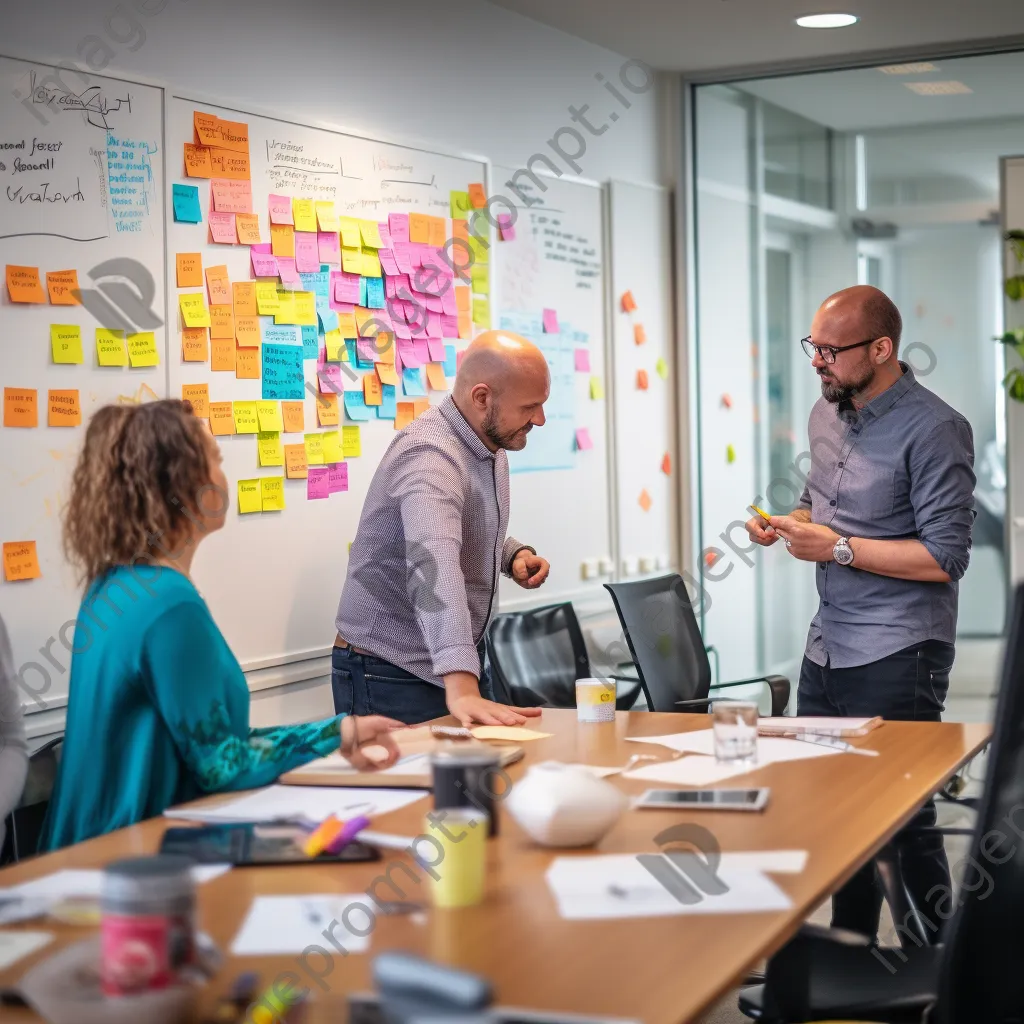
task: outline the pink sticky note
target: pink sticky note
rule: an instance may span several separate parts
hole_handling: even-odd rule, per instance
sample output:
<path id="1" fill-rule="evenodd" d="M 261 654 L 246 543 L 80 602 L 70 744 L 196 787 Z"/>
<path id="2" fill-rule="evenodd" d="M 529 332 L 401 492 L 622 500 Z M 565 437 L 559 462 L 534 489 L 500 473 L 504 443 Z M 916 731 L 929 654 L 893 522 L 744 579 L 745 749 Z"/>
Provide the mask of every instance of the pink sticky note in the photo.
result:
<path id="1" fill-rule="evenodd" d="M 348 465 L 344 462 L 331 464 L 328 468 L 328 487 L 330 493 L 344 492 L 348 490 Z"/>
<path id="2" fill-rule="evenodd" d="M 296 269 L 301 273 L 315 273 L 319 271 L 318 237 L 316 233 L 298 231 L 294 233 L 295 245 L 295 257 Z"/>
<path id="3" fill-rule="evenodd" d="M 410 263 L 413 268 L 420 268 L 423 264 L 423 253 L 427 246 L 418 244 L 410 244 L 408 247 L 408 254 Z"/>
<path id="4" fill-rule="evenodd" d="M 390 249 L 392 245 L 392 238 L 387 221 L 378 223 L 378 233 L 382 243 L 382 248 L 386 249 Z"/>
<path id="5" fill-rule="evenodd" d="M 557 313 L 554 309 L 543 309 L 543 329 L 545 333 L 559 333 L 559 327 Z"/>
<path id="6" fill-rule="evenodd" d="M 317 233 L 317 239 L 320 263 L 334 265 L 340 265 L 340 254 L 339 235 L 335 232 L 321 232 Z"/>
<path id="7" fill-rule="evenodd" d="M 445 348 L 443 340 L 430 338 L 427 343 L 429 356 L 429 361 L 436 362 L 444 362 L 446 357 Z"/>
<path id="8" fill-rule="evenodd" d="M 326 394 L 334 393 L 339 394 L 344 390 L 344 386 L 342 376 L 342 369 L 340 364 L 328 364 L 322 369 L 317 372 L 320 392 Z"/>
<path id="9" fill-rule="evenodd" d="M 272 243 L 269 242 L 265 243 L 261 243 L 250 246 L 250 251 L 260 254 L 268 255 L 272 254 Z"/>
<path id="10" fill-rule="evenodd" d="M 373 363 L 379 361 L 381 357 L 381 353 L 376 341 L 376 337 L 360 337 L 356 339 L 356 348 L 359 359 L 366 362 Z"/>
<path id="11" fill-rule="evenodd" d="M 576 445 L 578 450 L 583 451 L 592 449 L 593 445 L 588 428 L 582 427 L 576 430 Z"/>
<path id="12" fill-rule="evenodd" d="M 413 266 L 410 255 L 412 247 L 408 242 L 401 242 L 396 239 L 392 248 L 393 253 L 399 272 L 410 275 L 413 271 Z"/>
<path id="13" fill-rule="evenodd" d="M 282 284 L 291 287 L 301 286 L 301 280 L 299 276 L 296 259 L 288 257 L 278 257 L 277 262 L 279 274 Z"/>
<path id="14" fill-rule="evenodd" d="M 443 309 L 443 305 L 440 296 L 428 293 L 423 295 L 422 303 L 428 311 L 435 313 L 440 315 Z"/>
<path id="15" fill-rule="evenodd" d="M 442 338 L 441 313 L 428 310 L 427 315 L 426 333 L 428 337 L 435 338 Z"/>
<path id="16" fill-rule="evenodd" d="M 413 344 L 416 356 L 421 366 L 431 361 L 428 347 L 428 343 L 426 339 L 414 339 Z"/>
<path id="17" fill-rule="evenodd" d="M 235 244 L 237 239 L 234 213 L 222 213 L 211 211 L 208 215 L 211 236 L 215 243 L 228 244 Z"/>
<path id="18" fill-rule="evenodd" d="M 317 362 L 317 372 L 325 368 L 327 364 L 327 352 L 326 347 L 320 347 L 319 350 Z"/>
<path id="19" fill-rule="evenodd" d="M 252 204 L 251 181 L 245 180 L 211 179 L 211 187 L 212 209 L 218 212 L 248 213 L 252 212 Z"/>
<path id="20" fill-rule="evenodd" d="M 446 313 L 441 315 L 442 338 L 456 339 L 459 337 L 458 326 L 458 316 Z"/>
<path id="21" fill-rule="evenodd" d="M 390 248 L 383 248 L 377 251 L 385 275 L 394 276 L 399 275 L 399 270 L 393 253 Z"/>
<path id="22" fill-rule="evenodd" d="M 307 483 L 307 500 L 328 498 L 330 494 L 330 467 L 319 467 L 309 466 L 308 470 Z"/>
<path id="23" fill-rule="evenodd" d="M 272 194 L 269 197 L 269 208 L 270 222 L 273 224 L 282 224 L 293 225 L 292 203 L 291 197 Z"/>
<path id="24" fill-rule="evenodd" d="M 277 258 L 270 254 L 258 253 L 255 246 L 250 248 L 251 261 L 254 274 L 257 277 L 277 277 L 279 272 Z"/>
<path id="25" fill-rule="evenodd" d="M 498 227 L 502 241 L 510 241 L 515 239 L 515 231 L 511 216 L 510 214 L 500 214 L 498 217 Z"/>
<path id="26" fill-rule="evenodd" d="M 397 342 L 397 353 L 401 358 L 403 365 L 412 368 L 417 368 L 422 366 L 426 360 L 420 358 L 414 342 L 403 338 L 399 335 Z"/>
<path id="27" fill-rule="evenodd" d="M 360 300 L 360 275 L 341 271 L 335 279 L 335 298 L 340 302 L 354 304 L 358 304 Z"/>
<path id="28" fill-rule="evenodd" d="M 397 339 L 407 340 L 411 340 L 412 336 L 411 329 L 405 321 L 400 319 L 394 319 L 394 328 Z"/>
<path id="29" fill-rule="evenodd" d="M 392 213 L 388 215 L 388 225 L 392 241 L 392 248 L 398 243 L 409 243 L 409 219 L 407 214 L 399 213 Z"/>
<path id="30" fill-rule="evenodd" d="M 590 367 L 589 350 L 584 348 L 577 348 L 575 351 L 575 368 L 577 372 L 590 372 Z"/>
<path id="31" fill-rule="evenodd" d="M 442 305 L 442 312 L 453 317 L 457 317 L 458 310 L 454 287 L 450 287 L 441 295 Z M 450 337 L 457 337 L 456 333 Z"/>

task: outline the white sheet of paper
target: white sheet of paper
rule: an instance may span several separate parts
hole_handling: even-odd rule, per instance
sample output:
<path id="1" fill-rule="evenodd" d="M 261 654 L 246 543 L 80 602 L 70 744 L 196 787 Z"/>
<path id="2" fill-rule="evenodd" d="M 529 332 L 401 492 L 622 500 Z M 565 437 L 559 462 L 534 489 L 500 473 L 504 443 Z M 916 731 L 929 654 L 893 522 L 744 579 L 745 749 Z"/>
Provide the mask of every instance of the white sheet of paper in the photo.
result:
<path id="1" fill-rule="evenodd" d="M 231 946 L 232 955 L 251 956 L 300 954 L 311 945 L 317 945 L 333 954 L 332 944 L 323 934 L 326 929 L 347 953 L 365 952 L 369 947 L 369 935 L 361 936 L 351 933 L 342 921 L 344 910 L 351 903 L 367 904 L 366 895 L 317 894 L 302 896 L 256 896 Z M 367 932 L 371 919 L 361 910 L 354 910 L 351 916 L 352 925 Z"/>
<path id="2" fill-rule="evenodd" d="M 306 764 L 295 770 L 296 774 L 325 773 L 344 775 L 356 775 L 359 770 L 353 767 L 347 759 L 337 752 Z M 428 778 L 432 772 L 428 753 L 416 753 L 403 756 L 392 766 L 376 773 L 382 775 L 422 775 Z"/>
<path id="3" fill-rule="evenodd" d="M 0 931 L 0 970 L 7 969 L 19 960 L 33 953 L 49 944 L 53 939 L 53 933 L 26 931 Z"/>
<path id="4" fill-rule="evenodd" d="M 610 767 L 600 766 L 578 763 L 569 763 L 552 760 L 539 763 L 537 767 L 551 766 L 556 765 L 560 767 L 569 768 L 580 769 L 598 778 L 604 778 L 618 773 L 623 769 L 620 767 Z"/>
<path id="5" fill-rule="evenodd" d="M 724 854 L 717 870 L 717 877 L 728 886 L 728 891 L 720 895 L 707 895 L 697 904 L 682 904 L 650 874 L 632 854 L 585 857 L 558 857 L 546 872 L 546 879 L 562 918 L 572 920 L 605 919 L 703 914 L 776 912 L 788 909 L 792 902 L 771 878 L 756 869 L 731 864 Z"/>
<path id="6" fill-rule="evenodd" d="M 46 900 L 50 903 L 71 898 L 97 898 L 101 897 L 103 872 L 99 870 L 67 869 L 43 876 L 10 888 L 0 890 L 0 897 L 16 897 Z M 206 883 L 230 870 L 231 865 L 203 865 L 192 868 L 192 876 L 197 885 Z"/>
<path id="7" fill-rule="evenodd" d="M 702 787 L 713 785 L 757 770 L 758 766 L 719 764 L 714 757 L 693 754 L 673 760 L 648 764 L 623 774 L 622 778 L 667 785 Z"/>
<path id="8" fill-rule="evenodd" d="M 758 768 L 769 764 L 841 754 L 842 751 L 797 740 L 777 737 L 758 737 L 757 744 Z M 712 729 L 703 730 L 652 737 L 627 737 L 633 741 L 655 743 L 680 752 L 714 756 L 714 738 Z M 756 770 L 748 767 L 746 771 Z"/>
<path id="9" fill-rule="evenodd" d="M 399 809 L 426 797 L 428 793 L 423 790 L 283 786 L 275 785 L 211 808 L 198 809 L 184 808 L 165 811 L 164 817 L 212 823 L 265 822 L 304 819 L 317 824 L 333 814 L 342 819 L 361 814 L 371 817 Z"/>

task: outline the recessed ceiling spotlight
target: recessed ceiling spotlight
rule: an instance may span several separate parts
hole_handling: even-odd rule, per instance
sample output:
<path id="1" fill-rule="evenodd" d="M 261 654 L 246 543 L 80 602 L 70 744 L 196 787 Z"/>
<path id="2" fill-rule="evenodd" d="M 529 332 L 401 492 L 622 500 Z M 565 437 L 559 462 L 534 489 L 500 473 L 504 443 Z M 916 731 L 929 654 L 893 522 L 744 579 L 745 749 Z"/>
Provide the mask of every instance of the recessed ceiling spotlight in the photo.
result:
<path id="1" fill-rule="evenodd" d="M 974 91 L 964 83 L 955 81 L 934 81 L 904 82 L 905 87 L 919 95 L 926 96 L 961 95 L 969 94 Z"/>
<path id="2" fill-rule="evenodd" d="M 883 73 L 889 75 L 905 75 L 934 72 L 939 70 L 938 66 L 930 62 L 920 62 L 916 63 L 912 63 L 882 66 L 877 69 Z"/>
<path id="3" fill-rule="evenodd" d="M 821 29 L 838 28 L 851 26 L 858 22 L 858 17 L 854 15 L 845 13 L 827 13 L 802 16 L 796 19 L 796 25 L 805 28 L 817 28 Z"/>

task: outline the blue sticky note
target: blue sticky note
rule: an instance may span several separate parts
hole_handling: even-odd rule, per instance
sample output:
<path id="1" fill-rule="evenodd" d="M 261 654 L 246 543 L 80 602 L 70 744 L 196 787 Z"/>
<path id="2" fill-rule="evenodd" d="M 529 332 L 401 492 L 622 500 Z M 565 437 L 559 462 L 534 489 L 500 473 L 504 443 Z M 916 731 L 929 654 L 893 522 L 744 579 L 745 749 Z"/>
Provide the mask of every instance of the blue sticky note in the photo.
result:
<path id="1" fill-rule="evenodd" d="M 339 319 L 337 311 L 329 309 L 324 310 L 318 310 L 318 314 L 322 331 L 325 333 L 339 329 Z"/>
<path id="2" fill-rule="evenodd" d="M 364 277 L 360 277 L 360 300 L 358 304 L 363 307 L 367 307 L 367 279 Z"/>
<path id="3" fill-rule="evenodd" d="M 262 347 L 262 399 L 267 400 L 302 400 L 304 396 L 303 345 L 270 344 L 264 343 Z"/>
<path id="4" fill-rule="evenodd" d="M 301 325 L 302 337 L 303 359 L 317 358 L 319 354 L 319 341 L 318 332 L 316 326 L 310 325 Z"/>
<path id="5" fill-rule="evenodd" d="M 366 406 L 363 393 L 360 391 L 344 391 L 344 404 L 346 413 L 349 419 L 357 421 L 366 421 L 370 420 L 372 416 L 372 412 L 371 408 Z"/>
<path id="6" fill-rule="evenodd" d="M 384 283 L 383 278 L 370 278 L 368 279 L 363 279 L 366 283 L 366 299 L 365 306 L 368 308 L 385 308 L 386 302 L 385 303 Z"/>
<path id="7" fill-rule="evenodd" d="M 202 216 L 199 198 L 198 187 L 194 186 L 174 183 L 172 189 L 172 202 L 175 222 L 198 223 L 202 222 Z"/>
<path id="8" fill-rule="evenodd" d="M 426 397 L 426 392 L 423 384 L 421 368 L 404 367 L 403 370 L 403 384 L 405 395 L 411 397 Z"/>
<path id="9" fill-rule="evenodd" d="M 269 317 L 261 319 L 261 331 L 263 344 L 289 345 L 298 345 L 302 343 L 299 325 L 275 325 Z"/>
<path id="10" fill-rule="evenodd" d="M 443 364 L 444 373 L 446 377 L 453 378 L 457 376 L 457 354 L 455 345 L 445 344 L 445 358 Z"/>
<path id="11" fill-rule="evenodd" d="M 382 404 L 376 407 L 377 418 L 394 420 L 396 418 L 397 408 L 396 386 L 392 385 L 382 384 Z"/>
<path id="12" fill-rule="evenodd" d="M 318 300 L 322 297 L 323 303 L 327 305 L 329 294 L 329 280 L 330 276 L 328 271 L 322 271 L 318 273 L 300 273 L 299 276 L 302 286 L 302 290 L 314 293 Z"/>
<path id="13" fill-rule="evenodd" d="M 359 353 L 357 339 L 345 339 L 345 343 L 348 355 L 348 361 L 351 366 L 358 369 L 364 369 L 368 370 L 374 368 L 374 362 L 361 357 Z"/>

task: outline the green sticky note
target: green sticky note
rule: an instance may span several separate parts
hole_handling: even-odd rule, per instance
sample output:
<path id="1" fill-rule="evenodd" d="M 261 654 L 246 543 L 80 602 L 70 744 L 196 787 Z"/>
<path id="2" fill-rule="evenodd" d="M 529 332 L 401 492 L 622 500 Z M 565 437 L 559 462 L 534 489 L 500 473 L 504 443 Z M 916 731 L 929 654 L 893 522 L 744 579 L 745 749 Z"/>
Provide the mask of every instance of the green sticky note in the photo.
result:
<path id="1" fill-rule="evenodd" d="M 659 377 L 664 380 L 668 380 L 669 370 L 668 365 L 664 357 L 659 357 L 656 364 L 656 371 Z"/>
<path id="2" fill-rule="evenodd" d="M 604 398 L 604 391 L 602 382 L 600 377 L 592 376 L 590 379 L 590 394 L 591 400 L 600 400 Z"/>
<path id="3" fill-rule="evenodd" d="M 728 464 L 734 463 L 736 459 L 736 452 L 735 448 L 732 444 L 728 444 L 726 448 L 726 460 Z"/>
<path id="4" fill-rule="evenodd" d="M 467 219 L 471 206 L 470 196 L 468 192 L 458 191 L 454 190 L 450 192 L 450 216 L 454 219 Z"/>
<path id="5" fill-rule="evenodd" d="M 490 312 L 489 299 L 485 297 L 474 297 L 472 303 L 472 319 L 475 324 L 486 329 L 490 329 Z"/>
<path id="6" fill-rule="evenodd" d="M 471 270 L 471 274 L 472 292 L 480 294 L 489 294 L 489 267 L 486 265 L 474 265 Z"/>

